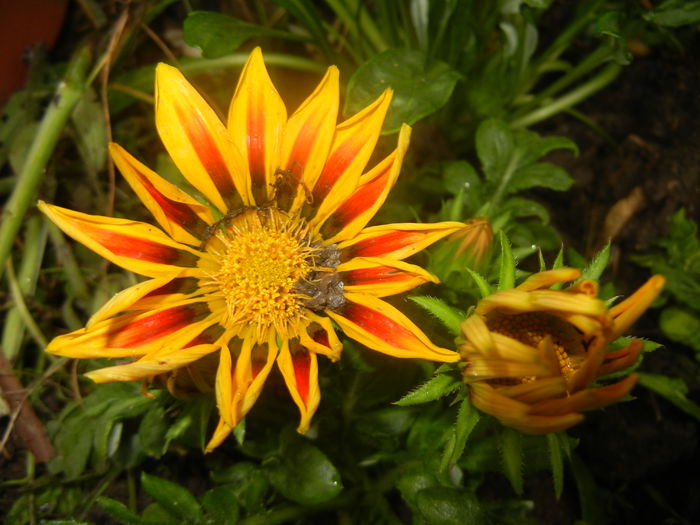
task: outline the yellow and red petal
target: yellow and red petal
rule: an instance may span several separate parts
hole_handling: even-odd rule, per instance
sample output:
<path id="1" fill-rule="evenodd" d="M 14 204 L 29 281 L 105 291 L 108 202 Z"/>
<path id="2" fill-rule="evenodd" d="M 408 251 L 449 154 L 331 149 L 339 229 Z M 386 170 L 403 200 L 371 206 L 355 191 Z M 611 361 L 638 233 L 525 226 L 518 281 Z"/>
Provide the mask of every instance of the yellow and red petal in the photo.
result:
<path id="1" fill-rule="evenodd" d="M 345 334 L 372 349 L 395 357 L 406 358 L 418 358 L 442 362 L 455 362 L 459 360 L 459 354 L 450 350 L 438 347 L 431 342 L 424 333 L 403 314 L 390 304 L 376 297 L 364 294 L 348 293 L 344 295 L 348 302 L 339 312 L 327 310 L 326 314 L 334 320 L 343 330 Z"/>
<path id="2" fill-rule="evenodd" d="M 280 165 L 280 150 L 287 114 L 285 106 L 270 78 L 264 63 L 261 50 L 258 46 L 251 53 L 243 69 L 229 109 L 227 128 L 234 143 L 241 153 L 245 169 L 244 173 L 250 175 L 247 183 L 251 189 L 254 203 L 261 205 L 269 201 L 275 171 Z"/>
<path id="3" fill-rule="evenodd" d="M 332 65 L 314 91 L 301 105 L 289 119 L 284 131 L 280 167 L 281 171 L 273 182 L 276 200 L 279 208 L 294 213 L 311 197 L 311 192 L 325 164 L 334 135 L 338 112 L 339 100 L 338 69 Z"/>
<path id="4" fill-rule="evenodd" d="M 242 204 L 253 204 L 243 160 L 224 125 L 214 111 L 178 70 L 161 62 L 156 69 L 156 125 L 160 136 L 171 157 L 186 179 L 223 213 L 231 209 L 237 209 Z"/>
<path id="5" fill-rule="evenodd" d="M 443 222 L 431 224 L 421 224 L 407 223 L 373 226 L 366 228 L 353 238 L 338 244 L 338 248 L 342 251 L 342 260 L 347 260 L 356 257 L 383 257 L 397 259 L 404 259 L 422 250 L 441 239 L 465 227 L 464 223 L 454 222 Z"/>
<path id="6" fill-rule="evenodd" d="M 334 362 L 339 361 L 343 346 L 338 337 L 331 321 L 328 317 L 322 316 L 317 316 L 311 313 L 307 313 L 311 322 L 304 329 L 300 331 L 300 344 L 305 348 L 311 352 L 324 355 Z"/>
<path id="7" fill-rule="evenodd" d="M 165 180 L 136 159 L 125 150 L 115 143 L 110 143 L 109 148 L 112 158 L 122 174 L 137 195 L 168 235 L 176 241 L 199 246 L 201 237 L 209 225 L 213 223 L 214 219 L 210 210 L 177 187 Z"/>
<path id="8" fill-rule="evenodd" d="M 136 221 L 86 214 L 52 205 L 39 201 L 38 208 L 66 233 L 103 257 L 132 272 L 150 277 L 159 277 L 173 275 L 199 275 L 199 270 L 195 267 L 199 257 L 196 251 L 185 245 L 174 241 L 160 230 L 152 225 Z"/>
<path id="9" fill-rule="evenodd" d="M 352 238 L 364 228 L 384 203 L 399 174 L 404 155 L 408 146 L 411 128 L 403 124 L 399 135 L 398 146 L 396 150 L 366 174 L 361 177 L 357 189 L 328 216 L 321 228 L 321 232 L 329 244 L 336 243 Z"/>
<path id="10" fill-rule="evenodd" d="M 405 292 L 427 282 L 439 283 L 437 278 L 419 266 L 396 260 L 383 258 L 367 257 L 369 258 L 355 258 L 338 266 L 336 270 L 340 273 L 345 292 L 360 293 L 383 297 Z"/>
<path id="11" fill-rule="evenodd" d="M 88 372 L 85 375 L 97 383 L 120 381 L 128 381 L 145 379 L 183 367 L 203 357 L 220 349 L 220 345 L 212 344 L 202 344 L 184 348 L 153 358 L 142 358 L 129 364 L 112 366 Z"/>
<path id="12" fill-rule="evenodd" d="M 318 225 L 354 191 L 376 145 L 392 96 L 392 90 L 386 90 L 377 100 L 355 115 L 337 126 L 329 153 L 322 171 L 311 191 L 311 203 L 303 207 L 305 217 L 309 218 L 312 225 Z"/>
<path id="13" fill-rule="evenodd" d="M 252 336 L 244 337 L 240 352 L 233 372 L 232 413 L 232 420 L 238 422 L 249 412 L 259 396 L 266 380 L 278 355 L 278 347 L 273 334 L 266 344 L 256 344 Z"/>
<path id="14" fill-rule="evenodd" d="M 289 345 L 285 342 L 280 350 L 277 362 L 291 396 L 300 411 L 300 422 L 297 428 L 298 433 L 305 433 L 308 429 L 312 418 L 316 411 L 320 401 L 320 390 L 318 382 L 318 366 L 316 354 L 299 347 L 290 350 Z"/>
<path id="15" fill-rule="evenodd" d="M 94 323 L 88 328 L 83 328 L 53 339 L 45 349 L 49 353 L 76 358 L 120 357 L 139 356 L 161 351 L 170 352 L 183 348 L 198 335 L 217 321 L 212 317 L 206 304 L 195 300 L 190 300 L 179 304 L 175 304 L 152 311 L 142 312 L 133 312 Z"/>

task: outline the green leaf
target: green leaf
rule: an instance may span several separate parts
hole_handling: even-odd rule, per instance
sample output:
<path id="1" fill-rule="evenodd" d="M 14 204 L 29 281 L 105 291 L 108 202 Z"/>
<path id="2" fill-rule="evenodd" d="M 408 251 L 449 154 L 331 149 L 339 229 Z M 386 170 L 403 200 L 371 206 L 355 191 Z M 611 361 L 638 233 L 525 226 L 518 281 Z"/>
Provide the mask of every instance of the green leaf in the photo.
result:
<path id="1" fill-rule="evenodd" d="M 464 320 L 465 316 L 464 312 L 452 307 L 440 299 L 434 297 L 424 296 L 412 296 L 410 299 L 441 321 L 446 328 L 455 336 L 459 335 L 460 331 L 460 325 Z"/>
<path id="2" fill-rule="evenodd" d="M 514 152 L 514 143 L 513 134 L 509 127 L 501 121 L 496 119 L 487 119 L 480 124 L 476 132 L 476 150 L 486 178 L 490 180 L 495 180 L 503 176 Z"/>
<path id="3" fill-rule="evenodd" d="M 566 191 L 571 187 L 574 181 L 572 177 L 561 167 L 545 162 L 532 164 L 517 170 L 511 179 L 507 187 L 508 193 L 513 193 L 534 187 L 542 187 L 558 191 Z"/>
<path id="4" fill-rule="evenodd" d="M 687 398 L 688 388 L 684 381 L 679 378 L 674 378 L 658 374 L 643 373 L 639 371 L 639 384 L 645 387 L 663 397 L 678 408 L 698 420 L 700 420 L 700 406 Z"/>
<path id="5" fill-rule="evenodd" d="M 700 321 L 699 314 L 688 309 L 676 307 L 668 307 L 661 311 L 659 322 L 660 328 L 669 339 L 689 346 L 700 353 Z"/>
<path id="6" fill-rule="evenodd" d="M 462 381 L 448 374 L 438 374 L 429 379 L 429 380 L 394 403 L 400 406 L 407 406 L 425 403 L 436 400 L 456 390 L 462 385 Z"/>
<path id="7" fill-rule="evenodd" d="M 645 19 L 659 25 L 671 27 L 680 27 L 680 26 L 700 23 L 700 1 L 682 0 L 667 0 L 652 10 L 642 15 Z"/>
<path id="8" fill-rule="evenodd" d="M 376 99 L 386 89 L 391 87 L 394 91 L 392 102 L 384 124 L 384 133 L 390 133 L 398 131 L 402 123 L 411 124 L 435 112 L 447 103 L 460 75 L 446 64 L 435 60 L 427 60 L 423 53 L 414 50 L 402 49 L 390 49 L 373 57 L 358 68 L 349 81 L 344 111 L 347 115 L 356 113 Z"/>
<path id="9" fill-rule="evenodd" d="M 168 428 L 168 424 L 163 407 L 155 406 L 145 414 L 140 423 L 138 433 L 142 448 L 146 453 L 159 459 L 165 452 L 167 448 L 167 442 L 165 438 Z"/>
<path id="10" fill-rule="evenodd" d="M 549 450 L 552 475 L 556 499 L 559 500 L 563 490 L 563 462 L 561 446 L 558 437 L 556 433 L 551 433 L 546 435 Z"/>
<path id="11" fill-rule="evenodd" d="M 597 281 L 599 281 L 601 276 L 609 263 L 611 246 L 609 241 L 604 248 L 597 254 L 590 263 L 583 271 L 579 280 L 586 279 Z"/>
<path id="12" fill-rule="evenodd" d="M 168 522 L 156 522 L 142 518 L 135 514 L 119 501 L 106 497 L 101 496 L 97 498 L 97 503 L 103 511 L 120 522 L 129 525 L 164 525 Z"/>
<path id="13" fill-rule="evenodd" d="M 419 491 L 416 495 L 416 505 L 423 519 L 431 525 L 451 525 L 455 524 L 468 525 L 481 525 L 489 522 L 487 517 L 479 505 L 478 501 L 474 495 L 466 490 L 449 487 L 430 487 Z"/>
<path id="14" fill-rule="evenodd" d="M 521 197 L 510 197 L 500 207 L 501 212 L 508 212 L 512 218 L 527 217 L 537 217 L 543 224 L 548 224 L 550 220 L 550 216 L 547 208 L 537 202 Z"/>
<path id="15" fill-rule="evenodd" d="M 204 56 L 208 58 L 217 58 L 230 54 L 235 51 L 250 38 L 257 37 L 270 37 L 294 40 L 309 41 L 306 37 L 284 31 L 273 30 L 265 27 L 248 23 L 238 19 L 215 12 L 201 11 L 192 11 L 185 20 L 183 26 L 183 36 L 186 43 L 201 50 Z"/>
<path id="16" fill-rule="evenodd" d="M 445 449 L 441 463 L 441 470 L 445 470 L 448 466 L 456 464 L 463 454 L 468 438 L 480 419 L 480 415 L 478 411 L 474 409 L 468 399 L 464 399 L 461 403 L 458 410 L 456 424 L 455 422 L 453 438 L 448 444 Z"/>
<path id="17" fill-rule="evenodd" d="M 202 516 L 202 510 L 197 500 L 188 490 L 181 486 L 172 482 L 141 472 L 141 481 L 144 491 L 148 494 L 168 512 L 175 517 L 185 520 L 196 522 L 200 520 Z"/>
<path id="18" fill-rule="evenodd" d="M 94 175 L 105 167 L 107 160 L 107 144 L 105 116 L 102 105 L 97 101 L 97 97 L 93 90 L 88 90 L 81 100 L 76 106 L 71 116 L 76 133 L 75 139 L 78 150 L 89 172 Z"/>
<path id="19" fill-rule="evenodd" d="M 522 471 L 523 465 L 523 454 L 520 434 L 516 431 L 509 428 L 503 428 L 501 433 L 502 441 L 502 457 L 504 473 L 509 481 L 516 494 L 521 495 L 523 491 L 523 475 Z"/>
<path id="20" fill-rule="evenodd" d="M 487 297 L 493 293 L 490 286 L 484 277 L 477 272 L 469 268 L 464 268 L 469 274 L 475 282 L 482 298 Z"/>
<path id="21" fill-rule="evenodd" d="M 236 491 L 233 487 L 225 486 L 214 488 L 205 493 L 202 499 L 202 505 L 206 513 L 208 518 L 212 518 L 216 524 L 227 525 L 233 525 L 238 522 L 240 510 L 237 500 Z"/>
<path id="22" fill-rule="evenodd" d="M 315 505 L 330 500 L 339 494 L 343 487 L 339 473 L 323 452 L 313 445 L 306 439 L 290 432 L 283 434 L 281 447 L 278 455 L 267 459 L 264 464 L 265 471 L 271 484 L 285 497 L 297 503 L 304 505 Z"/>
<path id="23" fill-rule="evenodd" d="M 332 58 L 336 56 L 336 54 L 329 44 L 328 39 L 328 33 L 321 22 L 323 18 L 310 0 L 274 0 L 274 2 L 281 6 L 286 11 L 295 17 L 298 21 L 302 23 L 313 37 L 315 43 L 327 57 Z"/>
<path id="24" fill-rule="evenodd" d="M 215 471 L 211 473 L 211 477 L 214 482 L 228 485 L 229 490 L 235 495 L 237 502 L 249 512 L 262 508 L 265 494 L 269 487 L 269 484 L 263 470 L 255 464 L 248 462 L 239 462 L 230 467 L 220 471 Z"/>
<path id="25" fill-rule="evenodd" d="M 497 289 L 501 290 L 512 289 L 515 285 L 515 262 L 511 250 L 510 242 L 501 229 L 498 234 L 501 250 L 499 258 L 499 280 Z"/>

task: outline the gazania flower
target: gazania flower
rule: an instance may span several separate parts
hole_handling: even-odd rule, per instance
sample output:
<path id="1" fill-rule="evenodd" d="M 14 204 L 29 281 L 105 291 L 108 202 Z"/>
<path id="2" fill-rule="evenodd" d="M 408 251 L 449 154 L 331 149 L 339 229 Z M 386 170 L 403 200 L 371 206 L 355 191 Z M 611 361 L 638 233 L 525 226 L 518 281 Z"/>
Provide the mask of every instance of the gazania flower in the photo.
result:
<path id="1" fill-rule="evenodd" d="M 336 361 L 342 349 L 333 322 L 352 338 L 374 350 L 398 357 L 450 362 L 459 359 L 456 353 L 433 345 L 415 324 L 382 298 L 437 279 L 420 267 L 402 260 L 463 227 L 461 223 L 368 225 L 397 178 L 408 143 L 411 128 L 402 127 L 396 150 L 365 172 L 391 99 L 390 89 L 353 117 L 336 125 L 339 101 L 337 68 L 331 67 L 312 94 L 290 117 L 267 72 L 259 49 L 255 49 L 244 68 L 230 106 L 226 126 L 177 69 L 161 63 L 156 70 L 156 126 L 165 147 L 185 178 L 208 200 L 209 207 L 163 179 L 114 143 L 109 150 L 119 169 L 162 229 L 132 220 L 89 215 L 40 202 L 40 209 L 68 234 L 117 265 L 150 278 L 119 293 L 92 317 L 85 328 L 53 339 L 46 351 L 75 358 L 130 358 L 134 361 L 91 372 L 87 375 L 97 382 L 146 379 L 184 367 L 214 352 L 220 353 L 215 382 L 220 421 L 207 450 L 216 447 L 250 410 L 275 362 L 302 416 L 298 431 L 305 432 L 319 402 L 317 353 Z"/>
<path id="2" fill-rule="evenodd" d="M 465 341 L 461 346 L 461 354 L 467 365 L 464 371 L 465 381 L 469 384 L 471 400 L 476 407 L 523 433 L 538 434 L 561 431 L 578 423 L 584 418 L 579 412 L 607 406 L 625 396 L 635 384 L 637 377 L 632 375 L 607 386 L 591 385 L 598 378 L 624 369 L 636 362 L 642 347 L 641 341 L 635 340 L 623 349 L 608 351 L 608 344 L 624 333 L 648 307 L 660 292 L 664 284 L 663 276 L 654 276 L 630 297 L 609 309 L 597 296 L 597 283 L 583 280 L 564 290 L 549 289 L 552 285 L 576 280 L 581 275 L 577 269 L 564 268 L 534 274 L 515 289 L 499 291 L 481 300 L 461 326 Z"/>

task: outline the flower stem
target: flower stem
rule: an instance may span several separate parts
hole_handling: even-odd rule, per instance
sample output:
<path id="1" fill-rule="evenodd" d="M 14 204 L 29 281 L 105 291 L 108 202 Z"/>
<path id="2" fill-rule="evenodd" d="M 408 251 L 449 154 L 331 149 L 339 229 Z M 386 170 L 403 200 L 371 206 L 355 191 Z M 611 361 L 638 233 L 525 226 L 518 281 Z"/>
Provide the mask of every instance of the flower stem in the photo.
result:
<path id="1" fill-rule="evenodd" d="M 43 117 L 22 169 L 18 176 L 17 183 L 4 209 L 0 226 L 0 277 L 4 269 L 16 236 L 23 223 L 25 214 L 36 198 L 36 190 L 56 144 L 73 110 L 83 95 L 86 86 L 84 81 L 85 75 L 91 56 L 88 46 L 84 46 L 74 55 L 69 63 L 64 79 L 58 84 L 56 91 Z"/>

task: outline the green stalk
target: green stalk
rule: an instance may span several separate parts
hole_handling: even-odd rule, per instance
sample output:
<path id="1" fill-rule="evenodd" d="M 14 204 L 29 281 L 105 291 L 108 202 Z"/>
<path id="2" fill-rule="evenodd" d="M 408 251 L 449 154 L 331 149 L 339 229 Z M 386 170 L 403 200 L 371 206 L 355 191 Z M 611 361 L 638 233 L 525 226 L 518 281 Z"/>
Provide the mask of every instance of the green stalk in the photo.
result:
<path id="1" fill-rule="evenodd" d="M 245 63 L 248 57 L 246 54 L 237 54 L 239 53 L 212 59 L 206 59 L 200 58 L 185 60 L 187 59 L 180 60 L 178 67 L 185 73 L 195 75 L 201 73 L 210 72 L 211 70 L 232 68 L 237 67 L 242 67 Z M 280 66 L 301 71 L 317 72 L 325 70 L 324 66 L 316 62 L 309 59 L 278 53 L 265 53 L 265 60 L 266 65 Z"/>
<path id="2" fill-rule="evenodd" d="M 374 54 L 379 53 L 387 49 L 388 45 L 367 11 L 367 6 L 358 4 L 357 0 L 326 0 L 326 2 L 336 15 L 339 18 L 346 24 L 351 34 L 355 35 L 356 43 L 361 43 L 362 38 L 373 46 L 374 50 Z M 356 17 L 354 13 L 358 12 L 360 8 L 359 16 Z"/>
<path id="3" fill-rule="evenodd" d="M 25 215 L 36 199 L 36 190 L 57 142 L 73 110 L 83 95 L 85 88 L 84 78 L 91 56 L 88 46 L 84 46 L 71 58 L 64 78 L 58 85 L 54 96 L 41 122 L 35 138 L 29 150 L 25 164 L 18 176 L 17 183 L 4 209 L 0 226 L 0 276 L 2 275 L 16 236 L 23 223 Z"/>
<path id="4" fill-rule="evenodd" d="M 17 277 L 17 290 L 19 297 L 32 295 L 36 288 L 36 282 L 43 258 L 46 241 L 46 229 L 40 216 L 34 214 L 27 222 L 25 237 L 25 249 Z M 12 361 L 19 351 L 24 335 L 25 325 L 23 319 L 24 315 L 15 304 L 9 311 L 6 317 L 2 337 L 2 349 L 7 359 Z M 8 272 L 8 277 L 11 281 L 11 276 Z"/>
<path id="5" fill-rule="evenodd" d="M 607 66 L 593 78 L 568 93 L 557 99 L 552 100 L 541 107 L 511 122 L 512 128 L 526 127 L 542 121 L 560 112 L 567 110 L 606 86 L 617 77 L 621 69 L 620 65 L 613 63 Z"/>
<path id="6" fill-rule="evenodd" d="M 26 304 L 21 290 L 16 278 L 11 260 L 8 260 L 7 267 L 8 272 L 7 277 L 11 296 L 16 310 L 22 322 L 39 347 L 43 349 L 47 346 L 48 341 L 35 322 Z"/>

